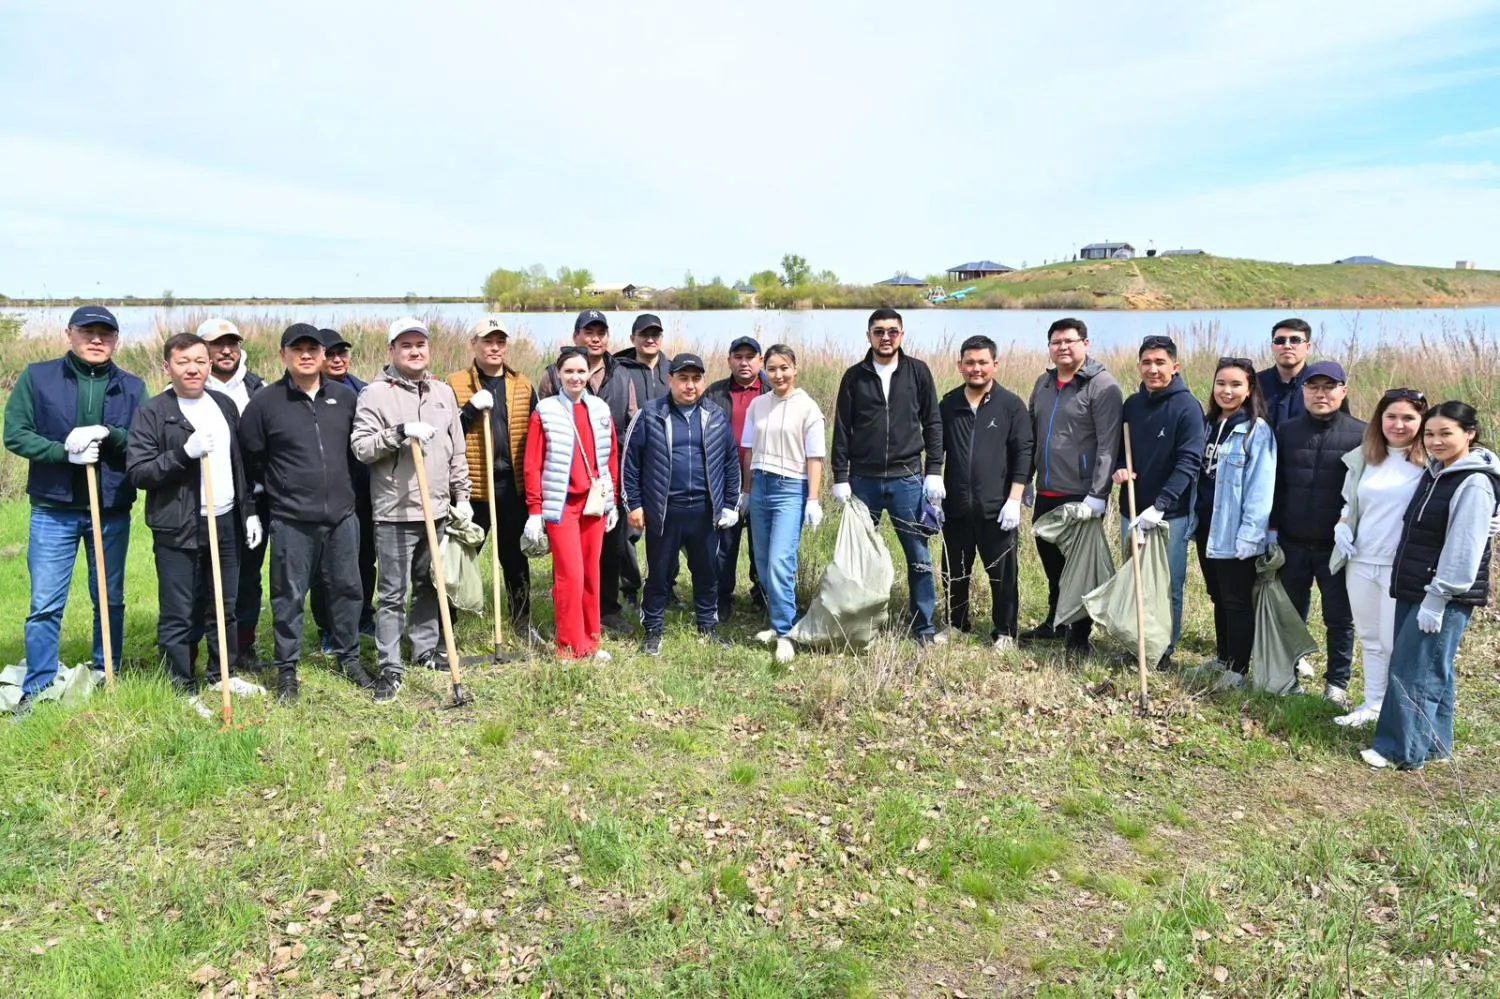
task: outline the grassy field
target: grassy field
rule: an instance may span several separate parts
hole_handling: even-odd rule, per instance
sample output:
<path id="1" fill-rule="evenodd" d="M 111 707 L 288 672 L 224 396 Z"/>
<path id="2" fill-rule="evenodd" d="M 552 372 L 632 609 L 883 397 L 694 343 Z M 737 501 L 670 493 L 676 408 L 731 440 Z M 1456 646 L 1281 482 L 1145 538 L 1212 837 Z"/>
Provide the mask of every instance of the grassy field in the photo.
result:
<path id="1" fill-rule="evenodd" d="M 0 996 L 489 996 L 1495 996 L 1500 980 L 1494 949 L 1500 928 L 1500 631 L 1489 611 L 1478 615 L 1462 651 L 1457 761 L 1416 774 L 1372 773 L 1355 756 L 1369 736 L 1337 729 L 1321 698 L 1209 697 L 1171 676 L 1152 676 L 1153 714 L 1132 710 L 1133 667 L 1120 667 L 1110 643 L 1084 664 L 960 643 L 921 658 L 892 638 L 862 656 L 802 656 L 786 671 L 748 639 L 761 622 L 744 613 L 728 626 L 741 643 L 729 652 L 701 647 L 681 616 L 670 618 L 666 655 L 650 660 L 618 641 L 610 665 L 560 665 L 542 657 L 471 673 L 472 707 L 445 712 L 446 674 L 414 675 L 393 706 L 376 706 L 308 655 L 302 703 L 289 709 L 241 701 L 236 730 L 201 720 L 169 693 L 153 653 L 156 598 L 148 535 L 138 522 L 127 581 L 126 669 L 118 692 L 72 712 L 45 705 L 23 726 L 0 726 Z M 1493 346 L 1362 358 L 1358 412 L 1386 385 L 1406 381 L 1494 406 Z M 16 661 L 26 603 L 24 500 L 0 502 L 0 610 L 10 621 L 0 659 Z M 1211 654 L 1210 608 L 1193 569 L 1182 660 Z M 88 657 L 87 606 L 81 562 L 64 630 L 64 659 Z M 1023 627 L 1045 612 L 1042 576 L 1029 539 L 1023 544 Z M 834 520 L 804 544 L 804 596 L 831 552 Z M 821 356 L 804 365 L 809 390 L 826 399 L 842 362 Z M 468 653 L 489 651 L 489 622 L 463 617 L 459 642 Z M 1001 377 L 1021 390 L 1040 357 L 1012 358 Z M 368 335 L 357 345 L 366 374 L 380 351 Z M 1204 344 L 1189 373 L 1198 385 L 1215 345 Z M 532 567 L 545 596 L 547 564 Z"/>

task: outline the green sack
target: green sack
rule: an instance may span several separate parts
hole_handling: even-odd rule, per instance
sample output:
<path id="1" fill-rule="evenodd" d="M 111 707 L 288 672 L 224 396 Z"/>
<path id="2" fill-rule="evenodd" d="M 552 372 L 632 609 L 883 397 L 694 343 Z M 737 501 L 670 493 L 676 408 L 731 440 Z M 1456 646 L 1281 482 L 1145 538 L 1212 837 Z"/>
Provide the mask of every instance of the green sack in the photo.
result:
<path id="1" fill-rule="evenodd" d="M 1296 662 L 1318 649 L 1305 622 L 1294 608 L 1279 579 L 1280 571 L 1285 562 L 1284 554 L 1278 545 L 1273 544 L 1256 561 L 1257 576 L 1253 591 L 1255 630 L 1252 652 L 1251 682 L 1254 689 L 1282 696 L 1297 687 Z"/>
<path id="2" fill-rule="evenodd" d="M 1167 540 L 1168 530 L 1164 527 L 1143 532 L 1145 539 L 1139 559 L 1145 614 L 1146 653 L 1148 664 L 1156 664 L 1170 645 L 1172 629 L 1170 572 L 1168 563 Z M 1128 558 L 1109 581 L 1086 594 L 1083 598 L 1089 617 L 1112 636 L 1124 642 L 1133 650 L 1138 648 L 1135 580 L 1137 562 L 1136 558 Z"/>
<path id="3" fill-rule="evenodd" d="M 788 637 L 798 645 L 824 649 L 865 648 L 886 622 L 891 589 L 895 577 L 892 559 L 874 524 L 867 507 L 857 499 L 851 499 L 844 505 L 833 557 L 820 578 L 818 591 L 805 614 L 795 623 Z"/>
<path id="4" fill-rule="evenodd" d="M 485 603 L 483 581 L 477 553 L 486 536 L 485 531 L 468 519 L 451 514 L 445 523 L 444 536 L 440 543 L 448 598 L 451 608 L 477 614 L 483 612 Z"/>
<path id="5" fill-rule="evenodd" d="M 1053 626 L 1067 625 L 1089 617 L 1083 597 L 1108 582 L 1115 572 L 1114 562 L 1104 530 L 1103 518 L 1095 517 L 1083 502 L 1071 502 L 1058 507 L 1033 523 L 1034 535 L 1059 547 L 1065 558 L 1065 564 L 1059 583 L 1059 596 Z"/>

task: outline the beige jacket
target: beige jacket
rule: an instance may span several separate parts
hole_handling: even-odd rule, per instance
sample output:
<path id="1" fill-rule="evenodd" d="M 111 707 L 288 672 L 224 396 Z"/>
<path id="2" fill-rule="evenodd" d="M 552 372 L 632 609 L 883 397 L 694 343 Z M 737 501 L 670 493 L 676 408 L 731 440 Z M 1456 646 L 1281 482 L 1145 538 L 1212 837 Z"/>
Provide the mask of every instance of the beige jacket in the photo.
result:
<path id="1" fill-rule="evenodd" d="M 434 438 L 423 448 L 434 519 L 447 516 L 450 504 L 470 499 L 469 471 L 457 400 L 452 388 L 426 371 L 419 381 L 409 380 L 388 366 L 360 393 L 350 443 L 356 458 L 370 467 L 370 487 L 374 522 L 421 522 L 423 517 L 412 445 L 403 439 L 400 424 L 421 421 L 437 428 Z"/>

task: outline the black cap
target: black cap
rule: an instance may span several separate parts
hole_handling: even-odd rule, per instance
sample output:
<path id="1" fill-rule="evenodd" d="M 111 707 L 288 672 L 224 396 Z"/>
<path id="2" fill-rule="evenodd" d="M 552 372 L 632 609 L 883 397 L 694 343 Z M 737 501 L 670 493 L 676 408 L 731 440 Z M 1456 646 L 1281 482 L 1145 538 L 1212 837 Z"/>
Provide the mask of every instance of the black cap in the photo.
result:
<path id="1" fill-rule="evenodd" d="M 1338 384 L 1346 384 L 1347 380 L 1344 370 L 1336 361 L 1321 361 L 1307 366 L 1304 370 L 1302 380 L 1304 384 L 1314 378 L 1323 377 L 1331 380 Z"/>
<path id="2" fill-rule="evenodd" d="M 743 347 L 750 347 L 758 356 L 763 352 L 760 343 L 755 338 L 748 336 L 742 336 L 735 339 L 729 346 L 728 353 L 732 354 L 737 350 Z"/>
<path id="3" fill-rule="evenodd" d="M 91 324 L 99 324 L 106 325 L 118 332 L 119 328 L 118 323 L 112 312 L 103 306 L 95 305 L 78 307 L 72 314 L 68 326 L 73 327 L 79 327 Z"/>
<path id="4" fill-rule="evenodd" d="M 339 331 L 332 329 L 325 328 L 317 330 L 324 347 L 325 351 L 331 351 L 337 348 L 351 348 L 352 344 L 343 338 Z"/>
<path id="5" fill-rule="evenodd" d="M 674 374 L 688 370 L 696 370 L 701 373 L 706 371 L 705 365 L 698 355 L 690 353 L 681 353 L 672 358 L 669 368 L 669 374 Z"/>
<path id="6" fill-rule="evenodd" d="M 608 323 L 603 313 L 596 309 L 585 309 L 580 311 L 575 321 L 574 331 L 575 333 L 592 324 L 601 324 L 608 328 Z"/>
<path id="7" fill-rule="evenodd" d="M 280 344 L 283 349 L 288 347 L 301 340 L 310 340 L 319 345 L 323 345 L 323 338 L 318 328 L 308 323 L 296 323 L 286 328 L 281 338 Z"/>
<path id="8" fill-rule="evenodd" d="M 631 335 L 633 336 L 639 334 L 645 330 L 653 328 L 659 330 L 663 330 L 664 328 L 658 316 L 651 314 L 642 314 L 635 319 L 632 326 Z"/>

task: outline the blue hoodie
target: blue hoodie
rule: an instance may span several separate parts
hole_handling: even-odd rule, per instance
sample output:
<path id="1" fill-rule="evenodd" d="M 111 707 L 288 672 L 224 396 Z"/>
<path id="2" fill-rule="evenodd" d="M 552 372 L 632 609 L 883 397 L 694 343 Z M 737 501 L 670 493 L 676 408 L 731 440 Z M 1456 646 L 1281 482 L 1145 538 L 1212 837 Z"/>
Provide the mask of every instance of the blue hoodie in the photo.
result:
<path id="1" fill-rule="evenodd" d="M 1124 402 L 1122 414 L 1122 443 L 1125 425 L 1129 427 L 1135 474 L 1135 499 L 1140 512 L 1154 504 L 1169 520 L 1187 516 L 1191 509 L 1193 491 L 1203 459 L 1205 447 L 1205 419 L 1203 410 L 1179 375 L 1174 375 L 1167 387 L 1152 393 L 1143 386 Z M 1120 487 L 1120 510 L 1129 515 L 1127 485 Z M 1116 451 L 1116 470 L 1125 468 L 1124 443 Z"/>

